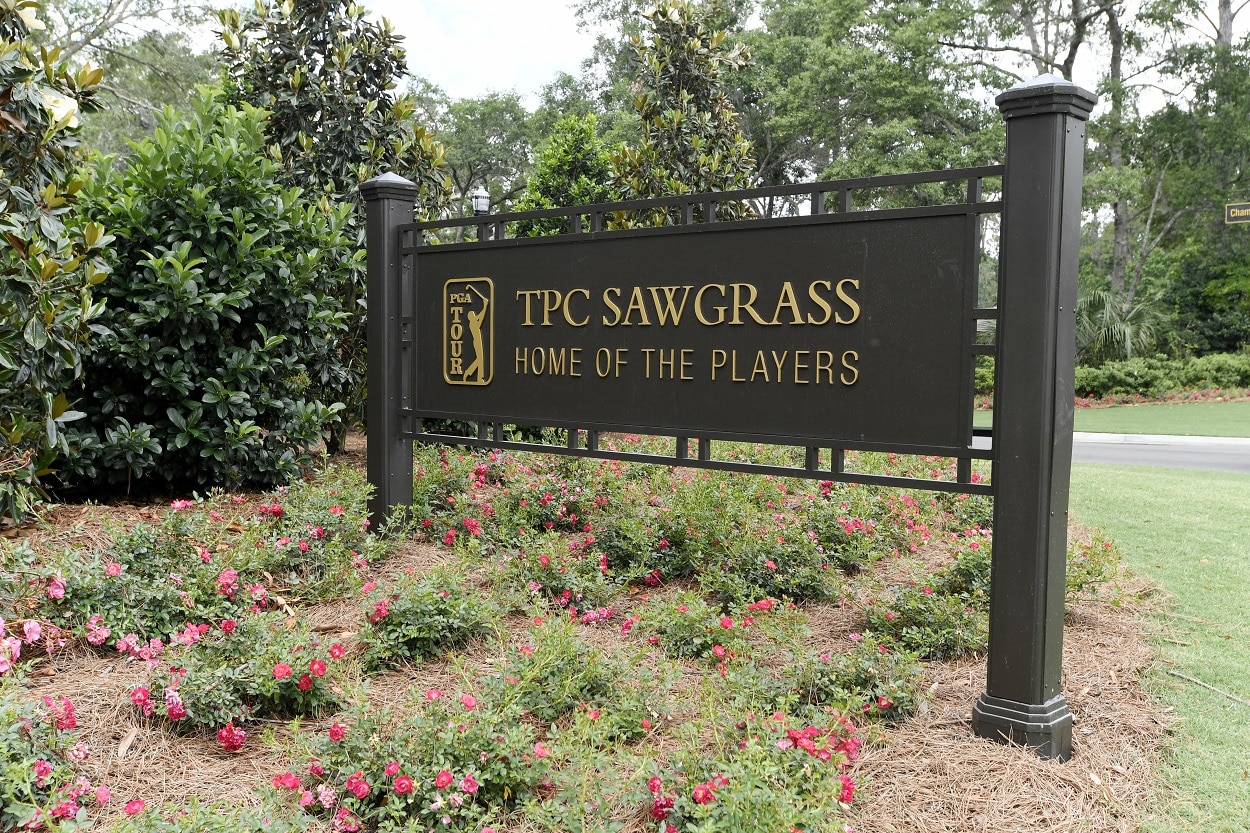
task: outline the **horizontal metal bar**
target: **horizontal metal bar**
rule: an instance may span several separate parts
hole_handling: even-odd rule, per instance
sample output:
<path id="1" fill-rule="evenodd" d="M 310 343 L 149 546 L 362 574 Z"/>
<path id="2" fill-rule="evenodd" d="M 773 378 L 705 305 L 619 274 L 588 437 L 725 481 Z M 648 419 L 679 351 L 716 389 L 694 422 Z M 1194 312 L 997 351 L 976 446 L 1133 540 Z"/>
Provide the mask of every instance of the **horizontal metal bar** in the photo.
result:
<path id="1" fill-rule="evenodd" d="M 996 165 L 978 167 L 805 183 L 716 192 L 701 194 L 583 205 L 491 215 L 490 222 L 501 223 L 568 216 L 574 213 L 599 214 L 667 207 L 678 207 L 697 201 L 712 201 L 719 203 L 788 196 L 809 196 L 816 191 L 848 193 L 855 190 L 878 189 L 910 185 L 960 181 L 998 177 L 1003 176 L 1004 166 Z M 419 222 L 401 228 L 421 230 L 476 225 L 482 222 L 481 217 L 463 217 Z"/>
<path id="2" fill-rule="evenodd" d="M 699 457 L 695 459 L 687 458 L 679 462 L 674 456 L 586 449 L 571 449 L 567 447 L 519 442 L 494 443 L 471 438 L 448 435 L 426 434 L 419 437 L 422 442 L 440 442 L 455 445 L 493 447 L 518 451 L 524 451 L 668 466 L 678 465 L 682 467 L 796 478 L 827 480 L 856 484 L 919 489 L 929 491 L 993 495 L 992 484 L 922 479 L 842 471 L 815 471 L 802 468 L 709 459 L 703 456 L 706 443 L 701 440 Z"/>
<path id="3" fill-rule="evenodd" d="M 991 452 L 980 449 L 948 446 L 908 445 L 852 441 L 841 438 L 820 438 L 757 434 L 741 434 L 689 428 L 671 428 L 659 426 L 622 425 L 549 420 L 538 420 L 532 417 L 519 417 L 507 415 L 484 415 L 421 410 L 413 412 L 425 420 L 447 420 L 472 423 L 484 422 L 575 430 L 663 437 L 698 436 L 699 453 L 704 454 L 712 440 L 743 443 L 805 448 L 812 446 L 877 453 L 952 458 L 991 459 Z M 430 435 L 416 433 L 404 435 L 404 439 L 420 440 Z"/>

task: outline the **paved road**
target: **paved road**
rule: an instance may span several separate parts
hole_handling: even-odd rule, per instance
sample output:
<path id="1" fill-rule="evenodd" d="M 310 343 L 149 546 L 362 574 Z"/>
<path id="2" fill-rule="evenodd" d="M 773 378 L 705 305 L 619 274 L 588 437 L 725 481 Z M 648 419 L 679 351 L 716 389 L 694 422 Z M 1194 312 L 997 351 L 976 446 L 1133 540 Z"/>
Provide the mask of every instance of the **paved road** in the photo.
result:
<path id="1" fill-rule="evenodd" d="M 1073 461 L 1129 465 L 1136 465 L 1250 473 L 1250 439 L 1145 435 L 1107 434 L 1076 432 L 1074 438 Z"/>

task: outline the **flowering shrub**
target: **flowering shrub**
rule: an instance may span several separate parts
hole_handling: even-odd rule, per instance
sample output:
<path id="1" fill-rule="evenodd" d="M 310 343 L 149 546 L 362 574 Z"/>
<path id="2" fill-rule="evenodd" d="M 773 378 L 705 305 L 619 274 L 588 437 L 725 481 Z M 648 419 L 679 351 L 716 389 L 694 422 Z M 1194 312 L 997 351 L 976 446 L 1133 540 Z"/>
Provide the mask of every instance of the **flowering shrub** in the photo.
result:
<path id="1" fill-rule="evenodd" d="M 651 602 L 640 613 L 640 629 L 646 635 L 648 644 L 658 645 L 670 656 L 679 658 L 708 659 L 718 663 L 730 658 L 746 655 L 751 651 L 744 632 L 754 624 L 755 618 L 769 611 L 778 603 L 768 598 L 749 606 L 748 615 L 736 617 L 719 612 L 695 594 L 686 592 Z"/>
<path id="2" fill-rule="evenodd" d="M 1114 544 L 1100 535 L 1095 535 L 1087 541 L 1077 538 L 1070 539 L 1068 543 L 1066 566 L 1066 593 L 1069 601 L 1076 595 L 1090 592 L 1097 593 L 1099 588 L 1114 579 L 1122 556 Z"/>
<path id="3" fill-rule="evenodd" d="M 988 619 L 986 605 L 972 602 L 960 596 L 936 591 L 931 584 L 919 584 L 891 591 L 886 598 L 865 607 L 865 628 L 884 640 L 927 659 L 942 660 L 986 650 L 988 641 Z"/>
<path id="4" fill-rule="evenodd" d="M 363 606 L 366 620 L 359 637 L 367 647 L 366 664 L 370 667 L 379 667 L 398 660 L 421 660 L 462 645 L 474 637 L 490 633 L 497 617 L 497 608 L 461 587 L 447 574 L 422 577 L 405 573 L 393 582 L 379 586 L 367 585 Z"/>
<path id="5" fill-rule="evenodd" d="M 552 722 L 579 706 L 590 706 L 612 702 L 614 687 L 627 675 L 625 669 L 618 667 L 599 651 L 591 648 L 578 639 L 572 624 L 561 618 L 544 619 L 540 617 L 539 623 L 530 628 L 527 641 L 504 659 L 500 673 L 483 680 L 490 698 L 506 707 L 513 707 L 543 721 Z"/>
<path id="6" fill-rule="evenodd" d="M 17 687 L 7 680 L 0 681 L 0 790 L 0 829 L 37 828 L 45 826 L 71 831 L 76 825 L 87 826 L 88 806 L 106 804 L 111 797 L 107 787 L 93 785 L 84 777 L 75 775 L 73 764 L 87 759 L 89 751 L 85 744 L 75 741 L 73 731 L 78 725 L 71 700 L 46 698 L 41 707 L 20 700 Z"/>
<path id="7" fill-rule="evenodd" d="M 573 613 L 607 606 L 620 589 L 608 579 L 609 569 L 604 555 L 588 550 L 589 545 L 585 539 L 568 540 L 551 532 L 530 539 L 529 545 L 504 555 L 497 565 L 494 576 L 496 583 Z"/>
<path id="8" fill-rule="evenodd" d="M 113 833 L 293 833 L 304 830 L 305 826 L 292 819 L 284 818 L 281 808 L 256 809 L 234 806 L 208 805 L 193 803 L 179 807 L 149 807 L 140 799 L 127 805 L 127 815 L 112 826 Z"/>
<path id="9" fill-rule="evenodd" d="M 853 647 L 849 652 L 840 654 L 822 653 L 804 660 L 793 674 L 800 704 L 809 707 L 834 706 L 843 711 L 862 714 L 869 717 L 890 720 L 898 719 L 914 713 L 920 699 L 920 689 L 923 679 L 918 657 L 914 652 L 893 649 L 868 635 L 852 634 Z"/>
<path id="10" fill-rule="evenodd" d="M 164 665 L 154 678 L 151 687 L 138 687 L 130 697 L 142 714 L 151 715 L 158 710 L 176 724 L 197 727 L 217 727 L 262 716 L 316 715 L 339 702 L 330 685 L 336 662 L 344 655 L 342 645 L 323 645 L 301 621 L 288 619 L 279 613 L 262 613 L 213 625 L 201 624 L 176 659 L 177 665 Z M 223 747 L 229 748 L 237 734 L 218 735 Z"/>
<path id="11" fill-rule="evenodd" d="M 381 830 L 441 829 L 478 831 L 508 806 L 540 787 L 547 774 L 547 764 L 533 726 L 519 719 L 517 708 L 502 708 L 467 694 L 457 698 L 432 689 L 397 722 L 387 712 L 358 711 L 312 738 L 302 776 L 289 772 L 274 778 L 273 787 L 309 812 L 330 819 L 336 831 L 354 831 L 367 824 Z"/>
<path id="12" fill-rule="evenodd" d="M 737 833 L 779 833 L 796 830 L 832 830 L 830 817 L 839 815 L 854 799 L 855 785 L 845 771 L 848 763 L 858 758 L 860 741 L 851 722 L 842 717 L 829 726 L 794 724 L 788 716 L 780 712 L 762 720 L 749 719 L 741 724 L 745 736 L 722 754 L 711 758 L 688 757 L 677 764 L 680 779 L 652 776 L 646 783 L 652 798 L 651 816 L 667 831 L 733 831 Z"/>

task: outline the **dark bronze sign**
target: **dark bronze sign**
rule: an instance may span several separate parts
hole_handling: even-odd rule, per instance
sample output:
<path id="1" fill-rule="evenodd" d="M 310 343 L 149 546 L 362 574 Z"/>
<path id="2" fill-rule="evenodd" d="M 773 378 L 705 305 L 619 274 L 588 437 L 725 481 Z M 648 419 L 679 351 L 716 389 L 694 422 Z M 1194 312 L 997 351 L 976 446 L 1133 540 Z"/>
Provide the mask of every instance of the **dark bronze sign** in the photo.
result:
<path id="1" fill-rule="evenodd" d="M 1234 203 L 1225 205 L 1225 224 L 1250 223 L 1250 203 Z"/>
<path id="2" fill-rule="evenodd" d="M 416 353 L 445 359 L 416 364 L 415 413 L 421 417 L 598 428 L 611 426 L 642 431 L 862 443 L 954 451 L 967 449 L 969 432 L 961 422 L 973 333 L 968 286 L 974 278 L 965 243 L 967 214 L 847 223 L 832 215 L 800 225 L 691 225 L 630 236 L 520 241 L 511 246 L 426 246 L 415 249 Z"/>
<path id="3" fill-rule="evenodd" d="M 987 687 L 972 709 L 973 730 L 982 737 L 1027 744 L 1044 756 L 1066 760 L 1072 753 L 1072 717 L 1061 689 L 1068 489 L 1072 442 L 1076 304 L 1085 124 L 1097 98 L 1055 76 L 1041 76 L 996 97 L 1008 127 L 1005 165 L 543 210 L 514 215 L 411 222 L 417 186 L 389 173 L 361 185 L 368 211 L 368 459 L 371 515 L 378 521 L 413 501 L 413 439 L 947 491 L 992 494 L 994 502 Z M 955 458 L 956 478 L 847 471 L 846 449 L 869 449 Z M 1001 212 L 998 304 L 976 310 L 981 216 Z M 931 193 L 918 185 L 965 183 L 963 200 L 948 204 L 854 210 L 856 191 Z M 972 442 L 973 361 L 984 353 L 995 360 L 995 411 L 989 446 Z M 802 447 L 804 464 L 717 458 L 711 447 L 726 438 Z M 732 200 L 804 202 L 811 214 L 718 224 L 716 204 Z M 671 455 L 599 445 L 601 431 L 624 431 L 672 436 Z M 604 231 L 607 218 L 634 211 L 658 213 L 676 224 L 659 229 Z M 545 239 L 509 239 L 510 223 L 557 217 L 568 233 Z M 507 424 L 562 427 L 565 445 L 508 436 Z M 477 430 L 471 438 L 427 432 L 424 418 L 460 420 Z M 992 458 L 991 484 L 975 481 L 971 460 Z M 995 344 L 976 344 L 976 323 L 995 320 Z M 1250 203 L 1227 206 L 1226 222 L 1250 222 Z M 1001 203 L 981 200 L 985 179 L 1001 181 Z M 476 225 L 476 242 L 433 245 L 438 236 L 469 237 Z"/>

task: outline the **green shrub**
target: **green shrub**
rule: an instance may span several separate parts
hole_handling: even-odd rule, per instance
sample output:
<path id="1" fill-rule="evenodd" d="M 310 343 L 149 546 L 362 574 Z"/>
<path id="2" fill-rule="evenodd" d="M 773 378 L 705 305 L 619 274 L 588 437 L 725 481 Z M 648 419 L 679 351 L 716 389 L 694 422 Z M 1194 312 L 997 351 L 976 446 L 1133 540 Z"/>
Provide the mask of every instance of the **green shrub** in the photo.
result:
<path id="1" fill-rule="evenodd" d="M 189 644 L 179 653 L 176 664 L 160 666 L 150 690 L 141 687 L 132 694 L 132 701 L 146 715 L 151 715 L 160 703 L 168 719 L 181 726 L 210 728 L 261 717 L 315 715 L 338 703 L 338 697 L 330 683 L 343 653 L 342 646 L 323 646 L 307 625 L 278 613 L 259 613 L 222 626 L 200 628 L 198 634 L 182 639 Z"/>
<path id="2" fill-rule="evenodd" d="M 154 137 L 137 144 L 124 173 L 102 164 L 98 178 L 84 190 L 88 214 L 114 231 L 116 240 L 109 260 L 116 276 L 106 287 L 107 308 L 100 320 L 111 332 L 100 338 L 89 360 L 76 455 L 67 462 L 77 486 L 148 483 L 160 488 L 270 486 L 296 475 L 340 408 L 321 394 L 345 373 L 338 346 L 346 315 L 332 294 L 360 256 L 342 232 L 350 208 L 331 209 L 305 201 L 299 191 L 278 186 L 276 167 L 265 156 L 263 110 L 227 107 L 211 92 L 201 91 L 192 119 L 181 124 L 167 111 Z"/>
<path id="3" fill-rule="evenodd" d="M 892 650 L 869 635 L 854 634 L 852 638 L 857 640 L 851 651 L 841 654 L 826 653 L 807 658 L 798 666 L 795 681 L 800 703 L 812 707 L 832 706 L 850 713 L 860 713 L 881 719 L 894 720 L 913 714 L 919 703 L 923 676 L 918 656 L 912 651 Z"/>
<path id="4" fill-rule="evenodd" d="M 74 381 L 82 375 L 82 359 L 103 306 L 92 294 L 92 287 L 106 279 L 109 270 L 100 257 L 110 240 L 101 224 L 88 221 L 77 202 L 81 183 L 73 172 L 78 161 L 77 110 L 91 110 L 104 73 L 88 64 L 75 73 L 59 60 L 59 50 L 42 50 L 31 43 L 29 27 L 38 20 L 39 5 L 26 2 L 0 4 L 0 241 L 0 359 L 0 517 L 22 520 L 46 494 L 41 483 L 56 458 L 68 450 L 65 425 L 78 416 L 68 397 Z"/>
<path id="5" fill-rule="evenodd" d="M 495 609 L 458 585 L 449 575 L 422 576 L 403 574 L 393 582 L 368 589 L 364 604 L 366 622 L 359 637 L 367 647 L 366 662 L 370 667 L 379 667 L 402 660 L 422 660 L 459 646 L 476 637 L 488 634 L 496 614 Z"/>
<path id="6" fill-rule="evenodd" d="M 1145 396 L 1159 396 L 1184 389 L 1233 388 L 1250 386 L 1250 353 L 1211 354 L 1189 360 L 1169 359 L 1161 356 L 1139 357 L 1123 361 L 1115 361 L 1092 367 L 1082 366 L 1076 368 L 1075 387 L 1077 396 L 1096 398 L 1109 396 L 1139 394 Z"/>
<path id="7" fill-rule="evenodd" d="M 43 709 L 22 700 L 24 689 L 7 678 L 0 678 L 0 830 L 40 829 L 55 810 L 57 819 L 85 821 L 87 811 L 79 805 L 92 801 L 90 784 L 79 792 L 70 758 L 76 724 L 72 701 L 62 698 L 59 702 L 48 698 Z"/>
<path id="8" fill-rule="evenodd" d="M 307 829 L 307 825 L 283 817 L 282 812 L 271 808 L 254 809 L 235 805 L 207 805 L 194 802 L 183 806 L 142 807 L 134 814 L 113 823 L 110 829 L 117 833 L 293 833 Z"/>
<path id="9" fill-rule="evenodd" d="M 544 620 L 529 630 L 529 644 L 523 645 L 503 661 L 500 675 L 485 679 L 487 697 L 502 707 L 515 707 L 544 722 L 554 722 L 577 707 L 612 702 L 614 687 L 626 673 L 599 650 L 590 647 L 579 639 L 573 626 L 563 617 Z"/>

